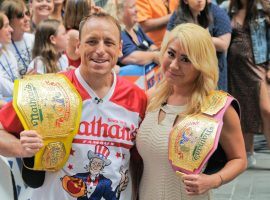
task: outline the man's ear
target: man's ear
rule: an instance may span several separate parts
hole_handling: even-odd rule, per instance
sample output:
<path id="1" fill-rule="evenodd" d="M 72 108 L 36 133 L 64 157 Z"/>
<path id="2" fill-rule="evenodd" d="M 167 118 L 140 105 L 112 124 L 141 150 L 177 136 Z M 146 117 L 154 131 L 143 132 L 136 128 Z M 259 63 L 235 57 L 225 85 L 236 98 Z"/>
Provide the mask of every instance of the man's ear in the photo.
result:
<path id="1" fill-rule="evenodd" d="M 119 58 L 123 56 L 122 50 L 123 44 L 123 40 L 121 40 L 119 46 L 119 55 L 118 56 Z"/>
<path id="2" fill-rule="evenodd" d="M 81 45 L 79 40 L 78 40 L 76 45 L 75 54 L 77 54 L 79 57 L 80 53 L 80 45 Z"/>
<path id="3" fill-rule="evenodd" d="M 51 43 L 54 45 L 56 44 L 55 37 L 56 36 L 52 35 L 49 37 Z"/>

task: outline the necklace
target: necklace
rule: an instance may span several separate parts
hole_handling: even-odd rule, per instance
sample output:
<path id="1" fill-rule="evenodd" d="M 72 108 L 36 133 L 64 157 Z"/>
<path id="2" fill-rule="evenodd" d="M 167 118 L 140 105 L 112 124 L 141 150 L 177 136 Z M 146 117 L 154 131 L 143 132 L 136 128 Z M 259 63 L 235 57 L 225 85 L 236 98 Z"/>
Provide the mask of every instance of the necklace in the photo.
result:
<path id="1" fill-rule="evenodd" d="M 4 58 L 7 65 L 7 69 L 5 66 L 2 62 L 1 60 L 0 63 L 0 64 L 4 71 L 5 71 L 12 81 L 13 83 L 16 78 L 13 73 L 12 68 L 11 70 L 10 64 L 7 59 L 4 52 L 2 54 Z"/>
<path id="2" fill-rule="evenodd" d="M 26 60 L 23 59 L 20 52 L 17 47 L 14 41 L 12 39 L 12 43 L 15 49 L 18 56 L 19 56 L 19 60 L 21 60 L 23 64 L 24 68 L 23 69 L 19 71 L 20 75 L 25 75 L 28 69 L 28 64 L 26 64 Z M 24 44 L 28 55 L 28 61 L 32 60 L 31 59 L 31 57 L 26 44 L 25 40 L 23 39 Z"/>

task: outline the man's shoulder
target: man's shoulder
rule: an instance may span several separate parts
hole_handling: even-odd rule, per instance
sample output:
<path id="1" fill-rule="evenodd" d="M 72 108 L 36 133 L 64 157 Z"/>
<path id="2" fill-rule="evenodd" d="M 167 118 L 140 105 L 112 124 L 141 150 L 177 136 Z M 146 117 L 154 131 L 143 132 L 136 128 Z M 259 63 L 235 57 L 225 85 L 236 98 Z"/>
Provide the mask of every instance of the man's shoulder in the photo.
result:
<path id="1" fill-rule="evenodd" d="M 119 92 L 119 90 L 123 91 L 127 91 L 131 92 L 129 91 L 135 92 L 140 94 L 145 95 L 145 94 L 144 90 L 140 88 L 135 84 L 123 77 L 119 76 L 117 76 L 117 85 L 116 87 Z"/>

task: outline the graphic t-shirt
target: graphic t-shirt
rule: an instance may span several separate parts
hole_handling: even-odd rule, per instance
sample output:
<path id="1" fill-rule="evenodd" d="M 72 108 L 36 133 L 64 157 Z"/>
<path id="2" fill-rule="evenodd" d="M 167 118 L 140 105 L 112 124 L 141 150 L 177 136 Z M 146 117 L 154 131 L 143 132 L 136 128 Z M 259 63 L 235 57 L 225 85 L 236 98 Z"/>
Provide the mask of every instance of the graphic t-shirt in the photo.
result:
<path id="1" fill-rule="evenodd" d="M 130 155 L 130 150 L 133 146 L 138 127 L 144 115 L 147 102 L 144 92 L 136 86 L 114 74 L 114 81 L 111 88 L 105 97 L 100 99 L 84 80 L 81 75 L 78 69 L 64 73 L 74 85 L 81 96 L 83 101 L 83 107 L 79 130 L 73 141 L 69 158 L 64 167 L 60 170 L 56 172 L 46 172 L 44 184 L 39 188 L 33 190 L 31 200 L 86 199 L 114 199 L 127 200 L 131 199 L 131 184 L 128 171 Z M 11 105 L 10 104 L 0 111 L 0 121 L 6 130 L 17 135 L 22 131 L 22 126 Z M 128 180 L 128 185 L 125 189 L 121 183 Z"/>

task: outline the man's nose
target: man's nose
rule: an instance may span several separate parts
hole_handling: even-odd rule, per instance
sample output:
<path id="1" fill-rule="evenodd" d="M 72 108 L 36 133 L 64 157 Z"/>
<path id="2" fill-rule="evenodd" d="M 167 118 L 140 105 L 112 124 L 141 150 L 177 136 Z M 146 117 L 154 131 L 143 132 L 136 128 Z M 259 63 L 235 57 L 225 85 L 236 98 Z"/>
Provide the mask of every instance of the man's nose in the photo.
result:
<path id="1" fill-rule="evenodd" d="M 96 52 L 99 54 L 104 54 L 105 50 L 105 47 L 104 42 L 99 42 L 99 44 L 98 44 Z"/>

